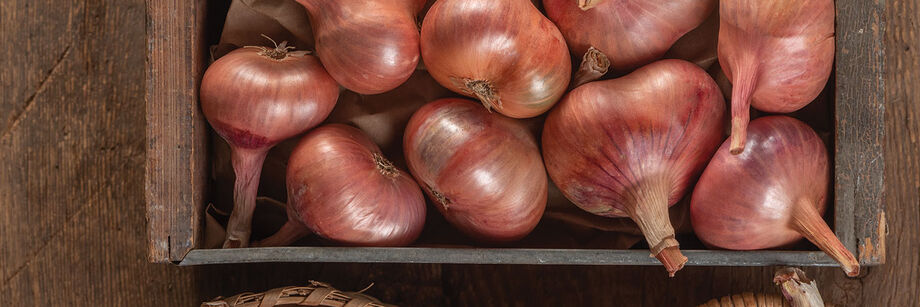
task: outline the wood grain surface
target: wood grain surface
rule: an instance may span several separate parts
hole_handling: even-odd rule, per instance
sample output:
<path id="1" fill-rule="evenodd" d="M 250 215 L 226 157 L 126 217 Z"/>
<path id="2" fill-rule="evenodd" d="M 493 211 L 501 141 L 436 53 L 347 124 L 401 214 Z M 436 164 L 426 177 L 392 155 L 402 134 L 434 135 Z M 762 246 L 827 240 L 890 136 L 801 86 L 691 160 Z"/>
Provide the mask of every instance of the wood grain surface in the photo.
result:
<path id="1" fill-rule="evenodd" d="M 146 65 L 146 120 L 151 123 L 156 118 L 171 118 L 169 124 L 146 125 L 146 148 L 148 157 L 156 157 L 146 160 L 145 187 L 147 206 L 148 236 L 149 240 L 148 259 L 152 262 L 166 263 L 181 260 L 189 250 L 198 246 L 197 242 L 203 220 L 201 216 L 204 206 L 207 169 L 207 128 L 204 117 L 199 107 L 190 101 L 197 101 L 200 76 L 203 70 L 206 56 L 204 38 L 207 29 L 204 24 L 205 0 L 179 1 L 152 1 L 147 1 L 147 42 L 150 52 Z"/>
<path id="2" fill-rule="evenodd" d="M 144 111 L 145 13 L 143 2 L 114 0 L 101 1 L 3 0 L 0 4 L 0 131 L 0 306 L 128 306 L 134 304 L 157 306 L 188 306 L 199 297 L 194 291 L 194 272 L 167 266 L 148 264 L 146 260 L 146 239 L 144 223 Z"/>
<path id="3" fill-rule="evenodd" d="M 885 0 L 868 1 L 840 1 L 836 3 L 837 18 L 835 43 L 836 47 L 835 70 L 835 102 L 834 175 L 834 229 L 844 246 L 856 255 L 861 264 L 884 262 L 884 252 L 885 236 L 878 231 L 885 226 L 884 181 L 884 169 L 883 144 L 885 132 L 884 81 L 884 24 Z"/>
<path id="4" fill-rule="evenodd" d="M 363 264 L 276 264 L 220 265 L 190 268 L 147 263 L 144 197 L 145 128 L 144 123 L 145 4 L 143 0 L 2 0 L 0 8 L 0 122 L 0 306 L 197 306 L 202 299 L 322 280 L 344 290 L 358 290 L 374 282 L 368 293 L 389 302 L 410 306 L 490 306 L 557 305 L 685 306 L 703 303 L 709 299 L 748 291 L 777 293 L 771 282 L 773 268 L 688 267 L 670 280 L 660 267 L 631 267 Z M 804 270 L 817 280 L 826 301 L 847 306 L 920 306 L 920 111 L 919 12 L 915 1 L 886 1 L 885 61 L 886 115 L 885 166 L 888 229 L 886 265 L 870 268 L 859 279 L 848 279 L 838 268 Z"/>

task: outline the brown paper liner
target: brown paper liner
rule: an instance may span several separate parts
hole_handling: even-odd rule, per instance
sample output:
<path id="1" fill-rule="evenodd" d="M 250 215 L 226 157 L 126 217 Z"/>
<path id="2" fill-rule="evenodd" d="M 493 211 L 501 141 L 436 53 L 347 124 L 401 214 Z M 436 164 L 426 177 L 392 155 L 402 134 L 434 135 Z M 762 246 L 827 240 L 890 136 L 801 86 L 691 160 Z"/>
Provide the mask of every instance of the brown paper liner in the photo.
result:
<path id="1" fill-rule="evenodd" d="M 288 41 L 290 46 L 294 46 L 299 50 L 313 50 L 314 42 L 312 31 L 305 9 L 293 0 L 232 0 L 222 31 L 219 43 L 212 50 L 212 54 L 215 59 L 237 48 L 244 46 L 269 46 L 270 42 L 260 36 L 264 34 L 279 42 Z"/>

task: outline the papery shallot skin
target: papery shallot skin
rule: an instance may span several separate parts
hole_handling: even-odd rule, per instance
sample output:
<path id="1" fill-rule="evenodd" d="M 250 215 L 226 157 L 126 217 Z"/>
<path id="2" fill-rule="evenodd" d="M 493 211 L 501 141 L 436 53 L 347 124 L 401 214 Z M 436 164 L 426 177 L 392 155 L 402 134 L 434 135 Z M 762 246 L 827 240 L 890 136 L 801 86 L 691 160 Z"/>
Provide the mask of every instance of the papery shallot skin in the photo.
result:
<path id="1" fill-rule="evenodd" d="M 658 59 L 682 36 L 702 23 L 715 7 L 715 0 L 612 0 L 587 2 L 601 2 L 588 9 L 580 8 L 578 0 L 543 0 L 544 8 L 549 18 L 559 27 L 573 55 L 579 58 L 592 46 L 606 55 L 610 62 L 611 70 L 623 72 L 629 71 Z"/>
<path id="2" fill-rule="evenodd" d="M 687 261 L 678 251 L 673 228 L 668 219 L 667 208 L 684 196 L 722 140 L 722 123 L 726 115 L 724 101 L 715 82 L 698 66 L 682 60 L 662 60 L 643 67 L 621 78 L 588 83 L 573 90 L 549 113 L 543 132 L 543 153 L 549 175 L 569 200 L 588 212 L 609 217 L 631 217 L 641 228 L 653 254 L 660 259 L 672 276 Z"/>
<path id="3" fill-rule="evenodd" d="M 291 155 L 286 176 L 290 214 L 317 235 L 347 245 L 374 246 L 403 246 L 412 243 L 420 234 L 424 225 L 426 208 L 424 197 L 418 185 L 409 173 L 399 170 L 386 160 L 378 147 L 360 129 L 340 124 L 328 124 L 315 129 L 303 137 Z"/>
<path id="4" fill-rule="evenodd" d="M 775 113 L 786 113 L 796 111 L 813 101 L 826 85 L 833 65 L 835 48 L 834 29 L 835 10 L 833 0 L 793 0 L 759 1 L 725 0 L 720 2 L 720 21 L 718 49 L 719 64 L 733 85 L 732 103 L 732 151 L 737 154 L 743 150 L 745 132 L 749 119 L 749 106 L 763 111 Z"/>
<path id="5" fill-rule="evenodd" d="M 434 204 L 450 223 L 474 239 L 490 243 L 512 241 L 525 237 L 538 223 L 546 207 L 548 182 L 542 160 L 535 139 L 521 123 L 496 113 L 490 113 L 475 102 L 465 99 L 448 98 L 434 101 L 424 106 L 413 115 L 406 129 L 404 140 L 404 150 L 410 170 Z"/>
<path id="6" fill-rule="evenodd" d="M 416 19 L 418 14 L 424 6 L 426 0 L 296 0 L 307 10 L 314 33 L 316 49 L 316 53 L 331 76 L 346 89 L 362 94 L 378 94 L 394 89 L 406 81 L 417 67 L 419 60 L 419 31 Z"/>
<path id="7" fill-rule="evenodd" d="M 729 142 L 725 142 L 717 152 L 700 178 L 694 190 L 691 205 L 691 221 L 696 234 L 706 245 L 735 250 L 753 250 L 778 247 L 790 244 L 802 239 L 802 234 L 791 226 L 792 214 L 800 199 L 807 199 L 820 215 L 825 212 L 830 172 L 827 151 L 824 144 L 813 130 L 804 123 L 789 117 L 781 116 L 769 116 L 753 120 L 748 128 L 747 149 L 739 155 L 729 154 Z"/>
<path id="8" fill-rule="evenodd" d="M 438 0 L 430 9 L 424 19 L 421 31 L 421 52 L 427 69 L 440 84 L 453 91 L 471 97 L 477 98 L 489 109 L 514 118 L 528 118 L 542 114 L 552 107 L 564 93 L 571 77 L 571 61 L 563 37 L 557 28 L 529 0 Z"/>

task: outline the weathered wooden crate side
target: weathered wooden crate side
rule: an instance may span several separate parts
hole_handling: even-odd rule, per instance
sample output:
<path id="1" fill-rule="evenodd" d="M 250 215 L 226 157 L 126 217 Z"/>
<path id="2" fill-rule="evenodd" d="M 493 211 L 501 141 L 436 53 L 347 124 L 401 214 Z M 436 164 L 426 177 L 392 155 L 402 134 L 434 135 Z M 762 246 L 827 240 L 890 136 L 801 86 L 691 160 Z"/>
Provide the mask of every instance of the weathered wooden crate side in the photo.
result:
<path id="1" fill-rule="evenodd" d="M 148 249 L 148 259 L 152 262 L 179 262 L 192 249 L 198 246 L 202 223 L 201 214 L 205 200 L 207 160 L 207 127 L 197 103 L 198 85 L 204 65 L 206 45 L 203 40 L 206 1 L 170 1 L 148 0 L 147 5 L 146 117 L 147 121 L 147 152 L 145 181 L 147 209 Z"/>
<path id="2" fill-rule="evenodd" d="M 885 129 L 884 90 L 884 18 L 885 6 L 883 0 L 868 1 L 837 1 L 836 49 L 835 124 L 835 230 L 844 245 L 856 255 L 862 265 L 885 263 L 885 238 L 886 226 L 884 206 L 884 157 L 883 150 Z"/>

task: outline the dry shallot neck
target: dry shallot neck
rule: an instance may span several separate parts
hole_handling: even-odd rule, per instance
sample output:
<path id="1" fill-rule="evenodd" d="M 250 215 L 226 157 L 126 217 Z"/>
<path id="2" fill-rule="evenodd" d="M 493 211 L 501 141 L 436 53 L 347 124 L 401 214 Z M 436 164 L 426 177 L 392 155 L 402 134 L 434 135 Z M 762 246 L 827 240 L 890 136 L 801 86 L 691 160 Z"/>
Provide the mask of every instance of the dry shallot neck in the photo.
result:
<path id="1" fill-rule="evenodd" d="M 400 173 L 393 163 L 381 155 L 377 153 L 373 153 L 373 159 L 379 172 L 384 175 L 393 178 L 397 177 Z"/>
<path id="2" fill-rule="evenodd" d="M 490 81 L 484 80 L 476 80 L 465 78 L 460 80 L 465 93 L 476 96 L 486 109 L 491 112 L 493 108 L 502 109 L 502 103 L 496 89 Z"/>
<path id="3" fill-rule="evenodd" d="M 451 200 L 442 194 L 433 187 L 429 185 L 426 185 L 428 189 L 438 202 L 443 207 L 445 211 L 449 209 L 451 202 Z"/>
<path id="4" fill-rule="evenodd" d="M 262 46 L 246 46 L 243 48 L 256 48 L 260 50 L 259 55 L 267 57 L 276 60 L 282 60 L 290 56 L 298 55 L 301 56 L 306 54 L 310 52 L 304 51 L 293 51 L 297 48 L 293 46 L 288 46 L 288 42 L 283 40 L 280 44 L 275 41 L 266 35 L 262 34 L 261 36 L 267 39 L 273 43 L 275 47 L 271 48 Z"/>
<path id="5" fill-rule="evenodd" d="M 792 217 L 792 227 L 802 234 L 806 238 L 839 263 L 847 275 L 851 277 L 858 276 L 860 271 L 860 265 L 853 255 L 842 243 L 828 226 L 816 208 L 813 200 L 803 197 L 797 201 L 793 208 Z"/>
<path id="6" fill-rule="evenodd" d="M 575 72 L 572 83 L 570 87 L 574 88 L 589 82 L 594 81 L 599 79 L 607 73 L 610 65 L 608 57 L 602 52 L 592 46 L 588 50 L 584 55 L 581 63 L 577 71 Z"/>
<path id="7" fill-rule="evenodd" d="M 631 219 L 636 222 L 645 237 L 652 255 L 658 259 L 665 267 L 671 277 L 687 263 L 687 258 L 680 252 L 678 243 L 675 237 L 675 232 L 671 224 L 668 212 L 668 195 L 670 190 L 664 180 L 645 180 L 636 185 L 632 190 L 627 192 L 632 199 L 625 205 L 625 210 Z"/>
<path id="8" fill-rule="evenodd" d="M 251 233 L 252 216 L 256 205 L 256 198 L 261 170 L 268 150 L 263 148 L 255 150 L 234 148 L 231 151 L 231 162 L 235 173 L 234 198 L 234 207 L 228 222 L 223 248 L 237 248 L 248 247 Z"/>
<path id="9" fill-rule="evenodd" d="M 750 120 L 750 108 L 752 96 L 757 82 L 757 67 L 754 60 L 740 61 L 737 69 L 734 73 L 732 84 L 731 109 L 731 117 L 730 154 L 737 155 L 744 151 L 746 140 L 747 130 Z"/>

